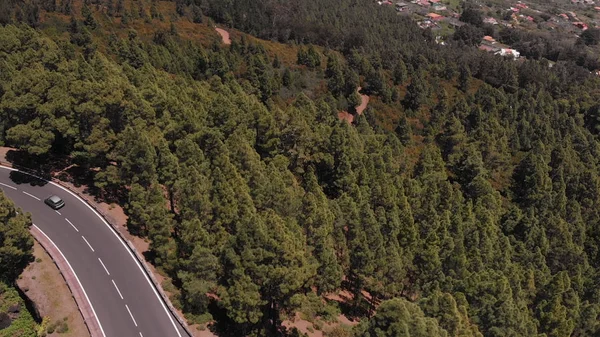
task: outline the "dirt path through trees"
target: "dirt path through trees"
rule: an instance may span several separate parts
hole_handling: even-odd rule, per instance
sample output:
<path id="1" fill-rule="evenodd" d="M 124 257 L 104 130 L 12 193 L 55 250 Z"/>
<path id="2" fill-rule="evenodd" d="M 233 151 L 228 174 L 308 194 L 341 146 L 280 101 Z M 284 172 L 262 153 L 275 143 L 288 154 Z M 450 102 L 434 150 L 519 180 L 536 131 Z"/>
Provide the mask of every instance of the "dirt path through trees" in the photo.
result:
<path id="1" fill-rule="evenodd" d="M 363 113 L 363 112 L 367 107 L 370 99 L 368 95 L 366 95 L 360 94 L 361 87 L 358 87 L 357 89 L 357 93 L 358 93 L 361 99 L 361 103 L 357 108 L 356 106 L 356 110 L 359 115 Z"/>
<path id="2" fill-rule="evenodd" d="M 224 44 L 229 45 L 231 44 L 231 42 L 229 34 L 230 33 L 225 30 L 220 28 L 215 27 L 215 29 L 221 36 Z"/>
<path id="3" fill-rule="evenodd" d="M 368 95 L 366 95 L 360 94 L 361 87 L 357 87 L 357 93 L 358 93 L 361 99 L 361 103 L 356 108 L 356 110 L 357 114 L 361 115 L 368 106 L 369 100 L 370 99 Z M 346 120 L 350 125 L 353 121 L 354 117 L 355 116 L 346 111 L 341 111 L 337 113 L 340 120 Z"/>

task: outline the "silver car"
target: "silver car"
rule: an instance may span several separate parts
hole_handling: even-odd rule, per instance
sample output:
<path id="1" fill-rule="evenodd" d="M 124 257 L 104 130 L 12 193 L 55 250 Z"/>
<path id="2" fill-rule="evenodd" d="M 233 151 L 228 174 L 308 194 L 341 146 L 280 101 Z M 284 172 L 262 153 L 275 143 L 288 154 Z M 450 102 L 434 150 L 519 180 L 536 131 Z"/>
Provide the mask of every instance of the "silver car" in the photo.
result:
<path id="1" fill-rule="evenodd" d="M 44 200 L 45 203 L 49 206 L 55 210 L 57 210 L 65 206 L 65 202 L 59 197 L 55 195 L 52 195 Z"/>

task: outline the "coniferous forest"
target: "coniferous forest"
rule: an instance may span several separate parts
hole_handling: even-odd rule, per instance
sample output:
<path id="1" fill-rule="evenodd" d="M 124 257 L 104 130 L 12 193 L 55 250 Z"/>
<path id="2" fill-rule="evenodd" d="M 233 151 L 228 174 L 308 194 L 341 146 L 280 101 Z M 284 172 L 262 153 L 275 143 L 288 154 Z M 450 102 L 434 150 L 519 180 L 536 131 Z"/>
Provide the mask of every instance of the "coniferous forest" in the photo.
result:
<path id="1" fill-rule="evenodd" d="M 150 241 L 150 260 L 173 283 L 173 302 L 181 308 L 190 322 L 209 323 L 220 336 L 300 336 L 281 323 L 298 313 L 328 321 L 342 314 L 361 323 L 353 328 L 330 331 L 327 336 L 395 337 L 400 336 L 521 337 L 600 336 L 600 80 L 580 58 L 560 60 L 551 67 L 545 59 L 516 61 L 482 53 L 459 38 L 440 46 L 431 31 L 419 29 L 413 21 L 368 1 L 337 0 L 335 6 L 324 0 L 179 0 L 175 2 L 132 0 L 7 0 L 0 7 L 0 144 L 18 149 L 18 162 L 44 173 L 70 166 L 69 178 L 84 183 L 99 200 L 121 204 L 127 213 L 129 231 Z M 1 208 L 0 263 L 20 271 L 32 242 L 21 237 L 27 220 L 15 215 L 11 205 Z M 213 29 L 214 23 L 232 31 L 232 45 L 223 45 Z M 358 115 L 359 90 L 371 98 L 367 110 Z M 337 118 L 341 110 L 353 115 L 353 123 Z M 349 294 L 344 302 L 331 299 L 338 293 Z M 9 283 L 19 272 L 0 276 Z"/>

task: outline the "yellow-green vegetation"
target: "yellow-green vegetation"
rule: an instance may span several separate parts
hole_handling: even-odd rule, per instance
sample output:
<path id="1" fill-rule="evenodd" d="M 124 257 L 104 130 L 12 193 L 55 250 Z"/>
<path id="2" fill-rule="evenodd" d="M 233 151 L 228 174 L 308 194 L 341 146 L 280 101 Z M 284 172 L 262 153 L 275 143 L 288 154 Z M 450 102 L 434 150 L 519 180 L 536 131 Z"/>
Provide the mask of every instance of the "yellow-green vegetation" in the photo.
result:
<path id="1" fill-rule="evenodd" d="M 66 317 L 64 318 L 47 324 L 47 328 L 44 330 L 48 333 L 51 334 L 55 332 L 60 334 L 61 333 L 65 333 L 69 331 L 68 322 L 67 324 L 67 319 Z"/>
<path id="2" fill-rule="evenodd" d="M 0 31 L 0 141 L 18 149 L 17 162 L 47 172 L 64 169 L 99 198 L 124 205 L 130 232 L 150 241 L 150 260 L 169 277 L 176 303 L 192 322 L 214 321 L 210 328 L 232 336 L 276 336 L 283 332 L 282 322 L 297 315 L 313 321 L 312 329 L 330 331 L 327 323 L 339 312 L 362 323 L 351 333 L 360 336 L 395 336 L 400 330 L 414 337 L 465 336 L 593 336 L 599 334 L 600 292 L 596 291 L 600 265 L 600 144 L 600 78 L 590 73 L 594 58 L 579 57 L 558 62 L 551 68 L 542 60 L 514 61 L 480 52 L 473 46 L 479 43 L 481 12 L 468 11 L 469 24 L 444 46 L 436 44 L 431 31 L 419 29 L 412 21 L 370 1 L 340 0 L 328 7 L 325 0 L 229 0 L 177 1 L 172 3 L 103 1 L 101 6 L 74 3 L 74 9 L 50 8 L 41 17 L 57 19 L 38 22 L 34 7 L 23 6 L 24 18 L 12 13 Z M 232 45 L 221 45 L 210 20 L 233 31 Z M 373 98 L 367 109 L 359 116 L 357 88 Z M 352 115 L 352 124 L 337 118 L 340 110 Z M 239 32 L 272 41 L 264 44 Z M 208 36 L 192 38 L 195 27 Z M 343 336 L 346 330 L 330 330 Z"/>
<path id="3" fill-rule="evenodd" d="M 46 316 L 42 318 L 42 321 L 37 330 L 38 337 L 39 336 L 43 336 L 46 334 L 48 327 L 50 323 L 50 318 Z"/>
<path id="4" fill-rule="evenodd" d="M 27 309 L 23 300 L 16 289 L 1 282 L 0 283 L 0 337 L 38 337 L 38 326 L 31 314 Z"/>
<path id="5" fill-rule="evenodd" d="M 0 308 L 0 337 L 36 337 L 38 326 L 28 310 L 14 285 L 16 279 L 23 269 L 32 260 L 32 252 L 33 240 L 28 231 L 31 222 L 30 218 L 21 211 L 17 212 L 12 202 L 0 190 Z M 0 38 L 0 44 L 6 45 L 7 40 Z"/>

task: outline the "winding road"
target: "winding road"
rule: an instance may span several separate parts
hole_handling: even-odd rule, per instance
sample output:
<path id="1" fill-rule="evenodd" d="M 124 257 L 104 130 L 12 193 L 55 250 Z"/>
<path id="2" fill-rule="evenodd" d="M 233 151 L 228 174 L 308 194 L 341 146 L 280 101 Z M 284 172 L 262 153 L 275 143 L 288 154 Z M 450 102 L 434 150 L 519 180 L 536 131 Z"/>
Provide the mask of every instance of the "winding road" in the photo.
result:
<path id="1" fill-rule="evenodd" d="M 104 337 L 187 337 L 183 329 L 169 311 L 133 254 L 105 220 L 78 197 L 64 188 L 51 182 L 47 182 L 5 167 L 0 167 L 0 189 L 23 211 L 31 213 L 33 222 L 59 249 L 73 270 L 86 295 L 96 316 Z M 42 201 L 53 193 L 65 200 L 66 206 L 55 212 Z"/>

